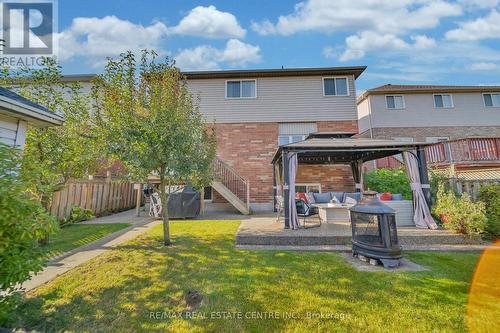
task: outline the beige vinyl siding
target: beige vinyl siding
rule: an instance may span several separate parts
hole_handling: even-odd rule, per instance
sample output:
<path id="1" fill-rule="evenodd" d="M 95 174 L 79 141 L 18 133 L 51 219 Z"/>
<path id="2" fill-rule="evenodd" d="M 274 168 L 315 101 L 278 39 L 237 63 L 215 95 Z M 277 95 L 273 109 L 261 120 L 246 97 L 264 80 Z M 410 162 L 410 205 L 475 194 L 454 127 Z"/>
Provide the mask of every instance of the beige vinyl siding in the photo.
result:
<path id="1" fill-rule="evenodd" d="M 372 124 L 373 128 L 389 127 L 431 127 L 454 126 L 500 126 L 500 109 L 488 108 L 484 106 L 483 98 L 481 93 L 452 93 L 453 103 L 454 107 L 450 108 L 435 108 L 433 94 L 405 94 L 405 109 L 392 110 L 386 108 L 384 95 L 373 95 L 369 96 L 370 104 L 372 112 Z"/>
<path id="2" fill-rule="evenodd" d="M 257 97 L 250 99 L 225 99 L 225 79 L 211 79 L 189 80 L 188 85 L 195 101 L 199 98 L 200 111 L 204 114 L 208 121 L 215 121 L 219 123 L 256 122 L 297 122 L 339 120 L 357 120 L 355 96 L 355 86 L 353 76 L 349 76 L 349 96 L 323 96 L 323 76 L 308 76 L 306 77 L 290 77 L 256 78 Z"/>
<path id="3" fill-rule="evenodd" d="M 358 119 L 358 123 L 359 133 L 362 133 L 370 129 L 370 123 L 369 104 L 369 100 L 370 96 L 369 97 L 365 99 L 360 103 L 357 106 Z"/>
<path id="4" fill-rule="evenodd" d="M 0 142 L 12 147 L 13 146 L 23 147 L 25 142 L 26 126 L 27 128 L 26 122 L 15 118 L 0 114 Z"/>

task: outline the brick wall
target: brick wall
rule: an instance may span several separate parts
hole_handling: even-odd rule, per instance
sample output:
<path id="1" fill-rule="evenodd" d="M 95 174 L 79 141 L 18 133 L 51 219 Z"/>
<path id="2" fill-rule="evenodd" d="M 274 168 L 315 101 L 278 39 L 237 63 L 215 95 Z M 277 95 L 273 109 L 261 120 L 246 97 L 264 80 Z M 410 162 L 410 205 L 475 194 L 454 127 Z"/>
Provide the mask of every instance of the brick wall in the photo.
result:
<path id="1" fill-rule="evenodd" d="M 299 165 L 296 181 L 298 183 L 321 183 L 321 192 L 334 191 L 338 191 L 351 192 L 355 191 L 355 184 L 352 175 L 351 169 L 349 165 Z"/>
<path id="2" fill-rule="evenodd" d="M 475 136 L 481 136 L 500 137 L 500 126 L 471 126 L 469 127 L 414 127 L 388 128 L 373 128 L 373 134 L 374 138 L 391 139 L 394 137 L 413 137 L 415 141 L 425 142 L 426 137 L 436 137 L 440 136 L 447 137 L 451 139 L 457 139 Z M 369 131 L 366 131 L 358 135 L 358 137 L 370 137 Z"/>
<path id="3" fill-rule="evenodd" d="M 278 123 L 226 123 L 216 124 L 217 142 L 217 155 L 223 160 L 237 170 L 239 174 L 250 180 L 250 198 L 252 203 L 267 203 L 272 202 L 272 169 L 271 160 L 278 147 Z M 339 190 L 345 189 L 350 191 L 354 189 L 354 185 L 349 167 L 336 165 L 322 166 L 299 166 L 297 182 L 320 182 L 324 191 L 332 189 Z M 357 121 L 336 121 L 328 122 L 317 122 L 318 131 L 357 132 Z M 213 202 L 225 202 L 222 197 L 214 190 Z"/>

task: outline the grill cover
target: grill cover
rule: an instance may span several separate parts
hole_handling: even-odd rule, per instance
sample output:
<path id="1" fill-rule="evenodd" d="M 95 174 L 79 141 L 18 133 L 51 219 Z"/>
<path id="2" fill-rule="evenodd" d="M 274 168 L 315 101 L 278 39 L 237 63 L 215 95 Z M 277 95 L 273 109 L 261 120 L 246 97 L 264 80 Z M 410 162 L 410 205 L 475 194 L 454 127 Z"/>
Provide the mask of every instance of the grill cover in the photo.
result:
<path id="1" fill-rule="evenodd" d="M 169 218 L 192 218 L 198 216 L 200 212 L 200 194 L 189 187 L 185 187 L 182 193 L 174 193 L 169 196 L 168 206 Z"/>

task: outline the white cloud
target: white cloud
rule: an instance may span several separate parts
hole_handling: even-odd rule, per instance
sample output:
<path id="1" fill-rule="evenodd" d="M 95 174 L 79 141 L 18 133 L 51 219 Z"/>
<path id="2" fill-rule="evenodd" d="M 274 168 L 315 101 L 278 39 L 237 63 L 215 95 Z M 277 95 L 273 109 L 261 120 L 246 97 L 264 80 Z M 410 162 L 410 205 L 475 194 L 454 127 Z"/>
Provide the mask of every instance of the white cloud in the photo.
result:
<path id="1" fill-rule="evenodd" d="M 487 62 L 477 62 L 479 63 L 475 63 L 471 64 L 470 69 L 476 71 L 491 71 L 500 70 L 500 65 L 495 63 Z"/>
<path id="2" fill-rule="evenodd" d="M 178 34 L 214 38 L 242 38 L 245 36 L 246 32 L 239 24 L 235 16 L 231 13 L 219 11 L 215 6 L 211 5 L 207 7 L 199 6 L 192 9 L 187 16 L 182 19 L 177 26 L 171 28 L 171 32 Z"/>
<path id="3" fill-rule="evenodd" d="M 220 64 L 226 64 L 232 66 L 245 66 L 251 63 L 256 63 L 261 62 L 260 47 L 245 43 L 235 39 L 230 39 L 222 50 L 208 45 L 202 45 L 194 48 L 181 50 L 175 57 L 176 65 L 183 70 L 212 70 L 220 68 Z"/>
<path id="4" fill-rule="evenodd" d="M 230 66 L 244 66 L 250 63 L 257 63 L 261 61 L 260 48 L 259 46 L 255 46 L 250 44 L 244 43 L 236 39 L 230 39 L 227 43 L 225 48 L 222 53 L 220 58 L 223 62 L 227 62 Z"/>
<path id="5" fill-rule="evenodd" d="M 99 67 L 105 63 L 107 57 L 114 57 L 125 51 L 129 51 L 137 52 L 144 48 L 155 49 L 160 52 L 160 42 L 167 33 L 167 28 L 162 22 L 157 22 L 147 26 L 120 19 L 115 16 L 107 16 L 102 18 L 92 17 L 82 17 L 74 18 L 70 27 L 64 30 L 56 36 L 59 43 L 59 60 L 62 61 L 77 57 L 84 57 L 92 67 Z"/>
<path id="6" fill-rule="evenodd" d="M 323 50 L 323 56 L 327 59 L 337 58 L 336 57 L 336 53 L 334 48 L 330 46 L 325 46 Z"/>
<path id="7" fill-rule="evenodd" d="M 395 1 L 373 0 L 360 0 L 356 1 L 348 0 L 306 0 L 295 5 L 294 13 L 279 17 L 275 25 L 267 20 L 260 23 L 252 22 L 252 29 L 263 35 L 273 34 L 290 35 L 300 32 L 309 31 L 316 31 L 330 33 L 337 31 L 368 30 L 375 31 L 382 33 L 401 34 L 413 30 L 435 28 L 442 18 L 460 15 L 462 11 L 460 4 L 452 3 L 441 0 L 405 0 Z"/>
<path id="8" fill-rule="evenodd" d="M 492 10 L 488 16 L 478 18 L 472 21 L 468 21 L 459 23 L 460 28 L 448 31 L 445 35 L 447 39 L 454 40 L 465 41 L 469 41 L 485 39 L 496 39 L 500 38 L 500 13 L 496 10 Z"/>
<path id="9" fill-rule="evenodd" d="M 499 5 L 500 5 L 500 0 L 459 0 L 459 3 L 465 7 L 467 9 L 477 9 L 494 8 Z"/>
<path id="10" fill-rule="evenodd" d="M 417 49 L 427 49 L 432 48 L 437 46 L 437 44 L 436 40 L 427 36 L 423 35 L 415 35 L 410 37 L 414 42 L 413 47 Z"/>
<path id="11" fill-rule="evenodd" d="M 433 39 L 423 35 L 416 35 L 411 37 L 414 43 L 410 43 L 399 37 L 393 34 L 381 34 L 371 31 L 364 31 L 359 34 L 346 37 L 346 48 L 339 58 L 340 61 L 345 61 L 363 58 L 368 51 L 378 51 L 390 53 L 392 52 L 427 49 L 436 45 L 436 41 Z"/>

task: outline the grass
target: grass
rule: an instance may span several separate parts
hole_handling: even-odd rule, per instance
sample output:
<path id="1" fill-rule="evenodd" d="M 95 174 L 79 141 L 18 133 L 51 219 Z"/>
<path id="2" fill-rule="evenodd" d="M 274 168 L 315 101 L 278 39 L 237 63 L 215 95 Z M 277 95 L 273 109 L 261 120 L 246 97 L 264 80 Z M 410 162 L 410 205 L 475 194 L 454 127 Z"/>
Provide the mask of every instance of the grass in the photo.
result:
<path id="1" fill-rule="evenodd" d="M 469 253 L 407 253 L 411 259 L 431 269 L 425 272 L 360 272 L 353 269 L 339 254 L 322 252 L 262 251 L 236 250 L 233 244 L 239 221 L 193 221 L 171 223 L 173 246 L 163 247 L 161 226 L 156 227 L 146 234 L 90 261 L 29 293 L 27 298 L 18 311 L 14 326 L 29 330 L 50 331 L 78 331 L 137 332 L 147 331 L 198 332 L 319 332 L 344 331 L 395 332 L 466 331 L 467 297 L 471 279 L 479 254 Z M 199 290 L 204 296 L 204 302 L 196 311 L 196 318 L 167 318 L 187 310 L 184 295 L 189 290 Z M 280 318 L 262 319 L 252 317 L 271 315 Z M 494 315 L 487 325 L 494 325 Z M 234 319 L 241 314 L 244 319 Z"/>
<path id="2" fill-rule="evenodd" d="M 75 224 L 63 227 L 56 234 L 51 236 L 48 244 L 42 247 L 49 257 L 55 257 L 80 246 L 90 243 L 106 236 L 114 232 L 130 226 L 130 224 L 120 223 L 113 224 Z"/>

